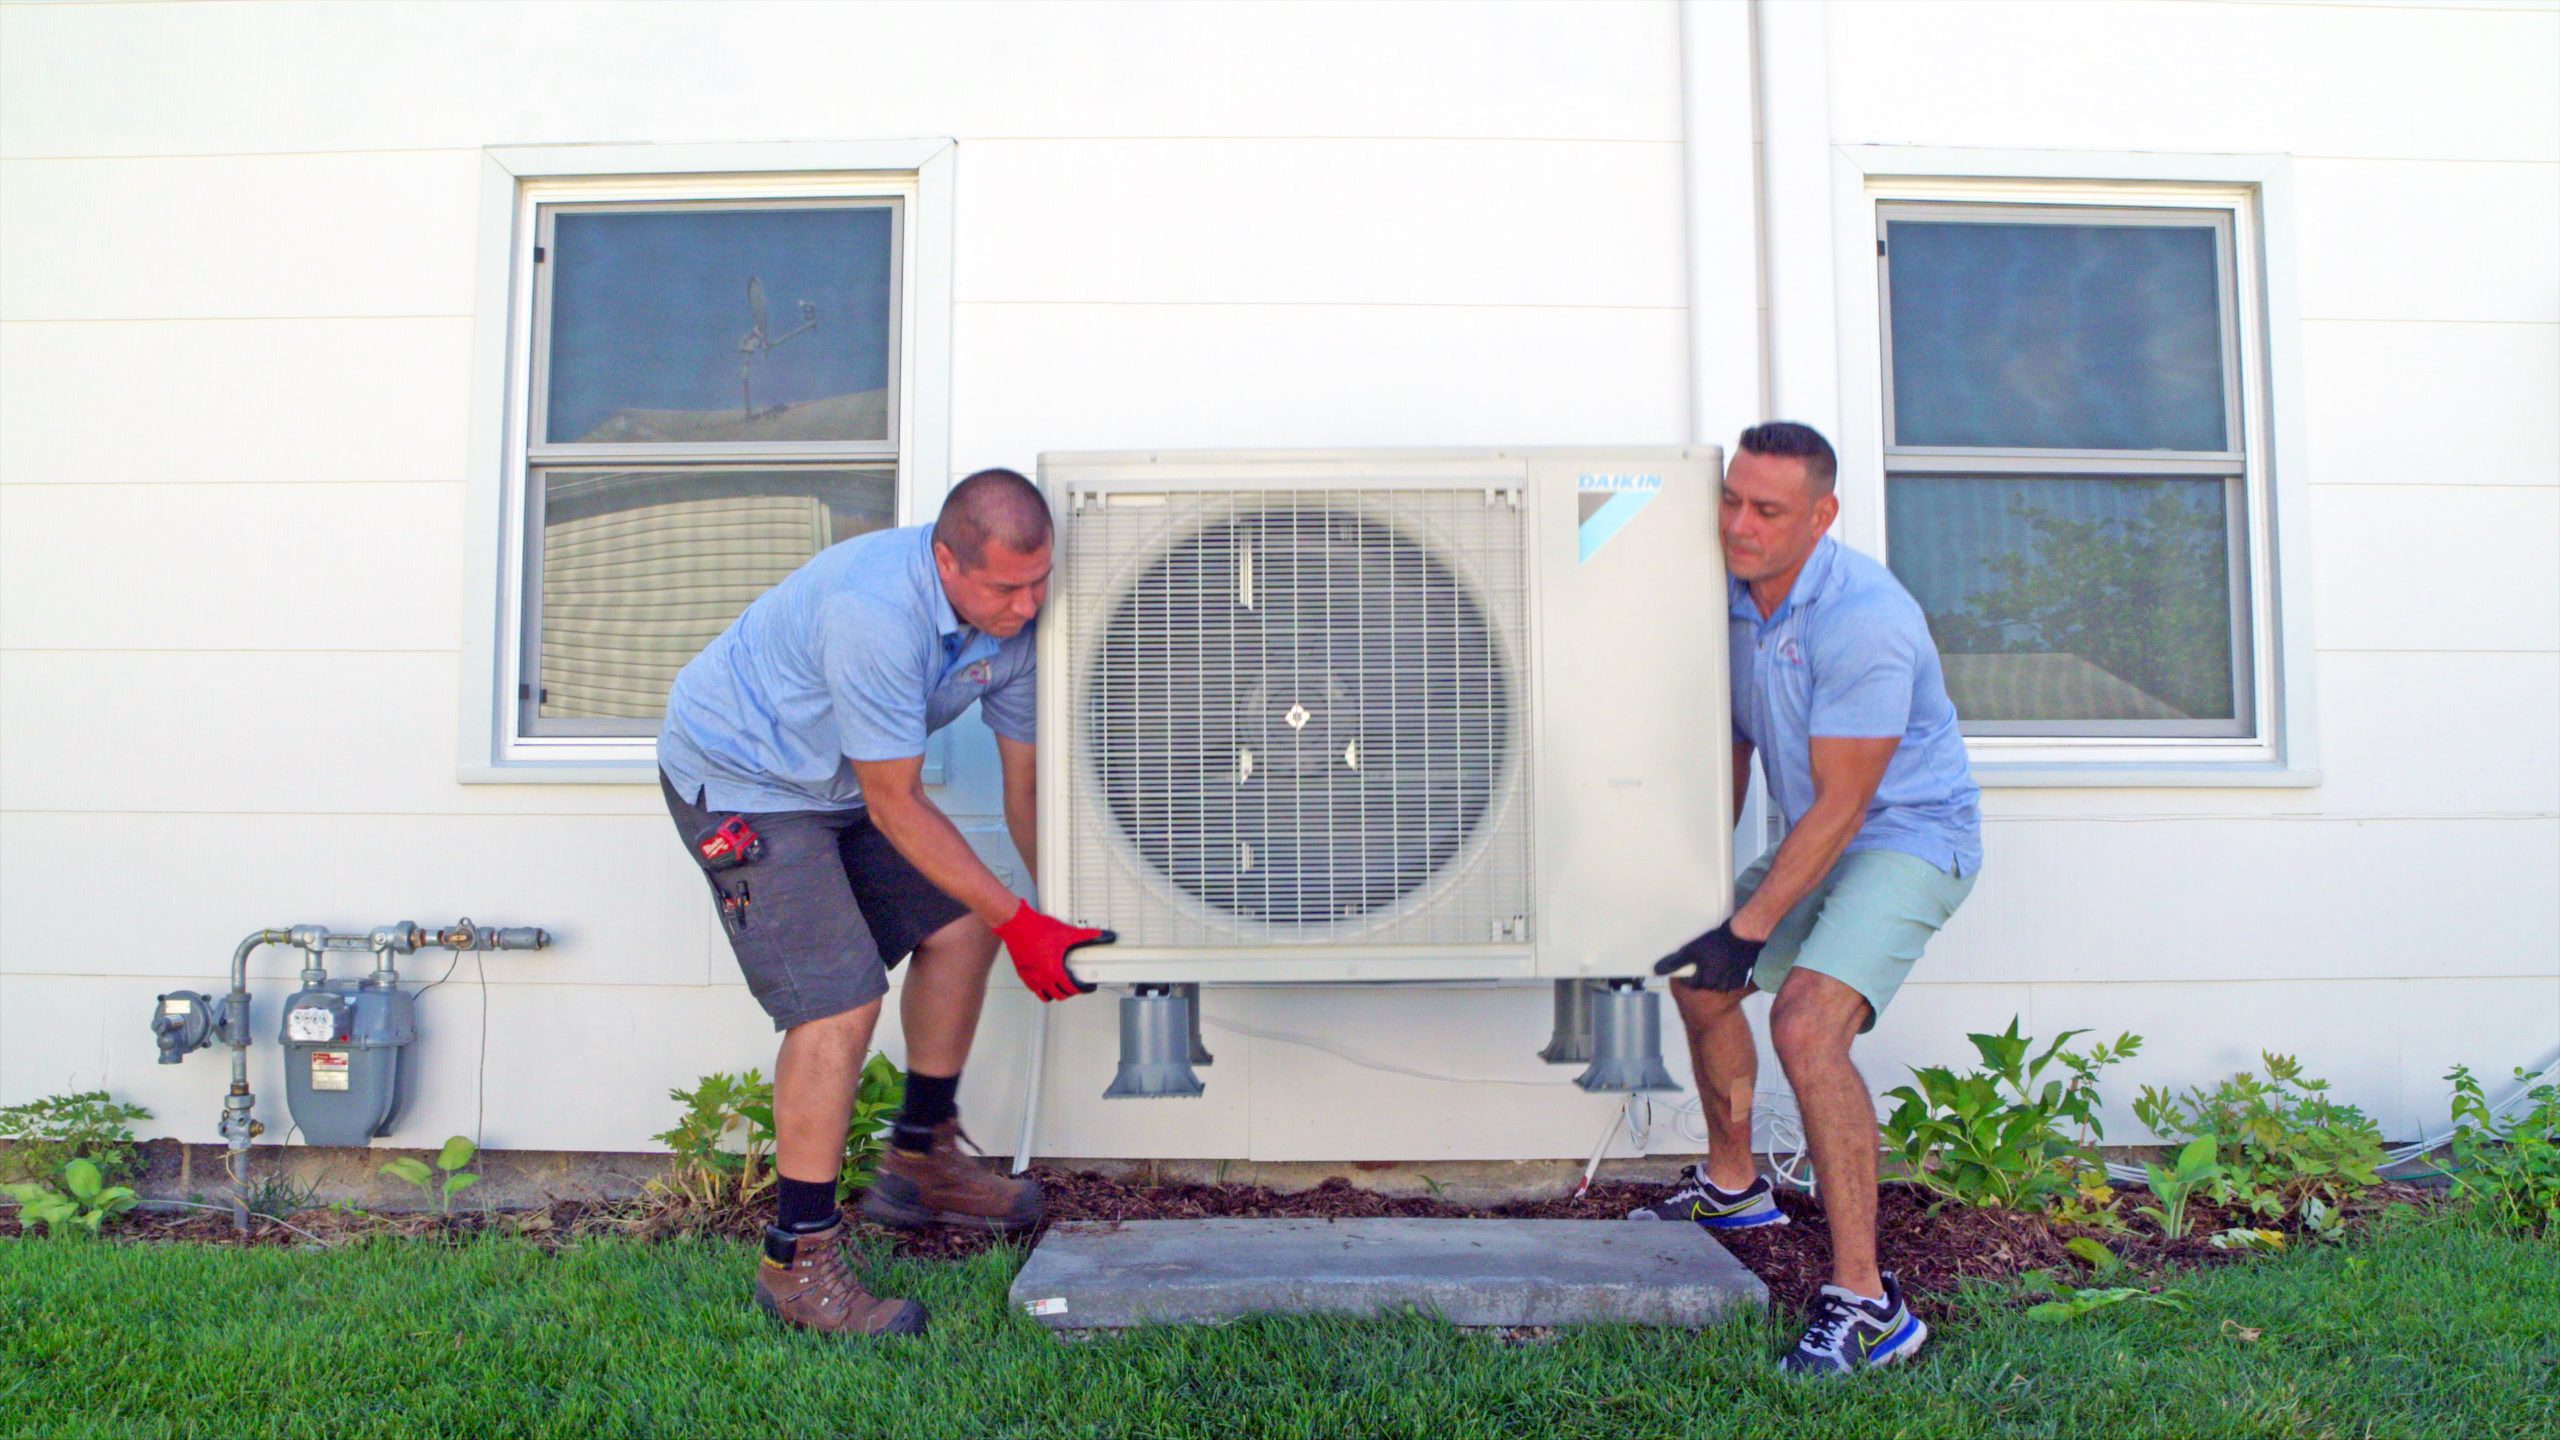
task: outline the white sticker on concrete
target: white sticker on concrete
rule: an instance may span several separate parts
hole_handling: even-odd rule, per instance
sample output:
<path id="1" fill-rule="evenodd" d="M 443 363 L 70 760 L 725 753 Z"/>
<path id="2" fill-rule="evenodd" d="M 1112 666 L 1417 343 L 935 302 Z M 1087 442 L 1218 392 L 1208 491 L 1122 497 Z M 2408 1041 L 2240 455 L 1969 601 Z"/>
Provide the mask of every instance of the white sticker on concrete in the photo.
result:
<path id="1" fill-rule="evenodd" d="M 1066 1314 L 1068 1310 L 1068 1301 L 1062 1297 L 1053 1297 L 1025 1302 L 1024 1307 L 1027 1313 L 1035 1317 Z"/>

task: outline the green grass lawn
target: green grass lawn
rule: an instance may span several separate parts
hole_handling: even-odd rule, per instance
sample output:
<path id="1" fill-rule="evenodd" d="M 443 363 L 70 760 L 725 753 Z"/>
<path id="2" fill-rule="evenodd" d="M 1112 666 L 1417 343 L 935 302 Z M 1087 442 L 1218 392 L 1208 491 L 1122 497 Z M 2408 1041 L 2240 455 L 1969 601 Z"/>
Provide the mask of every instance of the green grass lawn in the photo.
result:
<path id="1" fill-rule="evenodd" d="M 960 1262 L 874 1262 L 867 1279 L 932 1308 L 929 1337 L 863 1345 L 780 1331 L 748 1303 L 750 1247 L 730 1241 L 588 1241 L 552 1255 L 512 1238 L 446 1246 L 389 1239 L 327 1251 L 0 1241 L 0 1435 L 509 1436 L 735 1435 L 757 1437 L 1224 1436 L 1607 1437 L 1696 1436 L 2512 1436 L 2560 1434 L 2560 1243 L 2493 1235 L 2455 1216 L 2402 1214 L 2358 1242 L 2185 1276 L 2191 1312 L 2122 1305 L 2067 1325 L 2027 1320 L 2004 1294 L 1980 1290 L 1941 1310 L 1932 1343 L 1915 1364 L 1851 1383 L 1790 1383 L 1771 1372 L 1780 1324 L 1755 1317 L 1698 1333 L 1586 1329 L 1522 1344 L 1414 1318 L 1380 1322 L 1278 1320 L 1061 1343 L 1006 1306 L 1011 1251 Z"/>

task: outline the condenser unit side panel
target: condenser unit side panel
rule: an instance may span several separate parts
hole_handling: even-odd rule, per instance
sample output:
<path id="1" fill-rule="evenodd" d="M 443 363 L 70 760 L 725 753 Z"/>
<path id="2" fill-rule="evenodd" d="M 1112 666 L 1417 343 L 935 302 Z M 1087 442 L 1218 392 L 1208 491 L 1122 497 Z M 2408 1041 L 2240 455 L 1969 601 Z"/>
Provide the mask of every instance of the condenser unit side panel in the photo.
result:
<path id="1" fill-rule="evenodd" d="M 1726 586 L 1718 537 L 1721 455 L 1703 448 L 1538 456 L 1531 464 L 1537 578 L 1539 974 L 1557 978 L 1644 975 L 1657 958 L 1729 913 L 1733 868 Z"/>

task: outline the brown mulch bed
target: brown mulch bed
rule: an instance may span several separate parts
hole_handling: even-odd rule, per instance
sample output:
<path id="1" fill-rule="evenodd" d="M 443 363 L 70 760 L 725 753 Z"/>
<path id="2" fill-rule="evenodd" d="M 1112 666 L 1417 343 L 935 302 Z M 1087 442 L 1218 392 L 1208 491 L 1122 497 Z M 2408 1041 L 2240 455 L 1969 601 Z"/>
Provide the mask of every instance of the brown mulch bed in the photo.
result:
<path id="1" fill-rule="evenodd" d="M 1879 1195 L 1879 1249 L 1912 1293 L 1924 1296 L 1950 1295 L 1966 1280 L 2005 1281 L 2040 1268 L 2073 1275 L 2078 1264 L 2063 1247 L 2076 1234 L 2094 1235 L 2139 1273 L 2233 1260 L 2246 1252 L 2215 1249 L 2205 1238 L 2248 1219 L 2199 1203 L 2192 1237 L 2164 1243 L 2145 1220 L 2122 1232 L 2077 1229 L 2018 1212 L 1947 1207 L 1931 1213 L 1927 1194 L 1910 1185 L 1886 1184 Z M 1471 1208 L 1428 1196 L 1388 1196 L 1335 1178 L 1305 1191 L 1284 1192 L 1243 1184 L 1143 1184 L 1035 1165 L 1052 1222 L 1212 1218 L 1512 1218 L 1620 1220 L 1630 1209 L 1660 1195 L 1660 1186 L 1604 1182 L 1584 1194 Z M 295 1225 L 328 1241 L 394 1233 L 432 1242 L 457 1243 L 482 1232 L 516 1234 L 553 1248 L 590 1235 L 755 1237 L 771 1215 L 765 1205 L 708 1210 L 636 1204 L 606 1205 L 561 1201 L 536 1211 L 379 1216 L 315 1209 L 289 1217 Z M 1781 1190 L 1776 1198 L 1792 1223 L 1718 1237 L 1784 1304 L 1803 1306 L 1828 1277 L 1829 1239 L 1818 1201 L 1805 1193 Z M 121 1239 L 277 1245 L 308 1243 L 282 1226 L 256 1221 L 248 1236 L 235 1235 L 226 1212 L 143 1210 L 130 1213 L 113 1232 Z M 860 1226 L 909 1258 L 951 1259 L 1035 1241 L 944 1229 L 911 1234 Z M 2393 1183 L 2367 1194 L 2354 1209 L 2364 1215 L 2392 1202 L 2428 1203 L 2434 1193 Z M 0 1214 L 0 1239 L 19 1234 L 14 1214 Z"/>

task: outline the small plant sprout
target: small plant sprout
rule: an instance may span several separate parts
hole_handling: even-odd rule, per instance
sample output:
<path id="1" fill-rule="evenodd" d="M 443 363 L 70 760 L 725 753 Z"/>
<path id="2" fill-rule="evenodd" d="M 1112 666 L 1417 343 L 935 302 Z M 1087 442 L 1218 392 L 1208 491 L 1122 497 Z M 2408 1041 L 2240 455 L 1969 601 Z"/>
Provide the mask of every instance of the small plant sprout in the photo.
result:
<path id="1" fill-rule="evenodd" d="M 2221 1167 L 2216 1161 L 2216 1140 L 2211 1134 L 2194 1139 L 2181 1149 L 2170 1168 L 2146 1161 L 2144 1168 L 2151 1192 L 2161 1203 L 2156 1206 L 2142 1206 L 2139 1212 L 2156 1220 L 2165 1239 L 2185 1239 L 2190 1227 L 2188 1205 L 2196 1192 L 2221 1174 Z"/>
<path id="2" fill-rule="evenodd" d="M 464 1169 L 476 1155 L 476 1146 L 468 1137 L 457 1135 L 448 1139 L 435 1158 L 433 1169 L 415 1157 L 401 1157 L 383 1165 L 380 1171 L 415 1187 L 437 1201 L 442 1212 L 449 1216 L 455 1194 L 477 1183 L 481 1177 Z"/>

